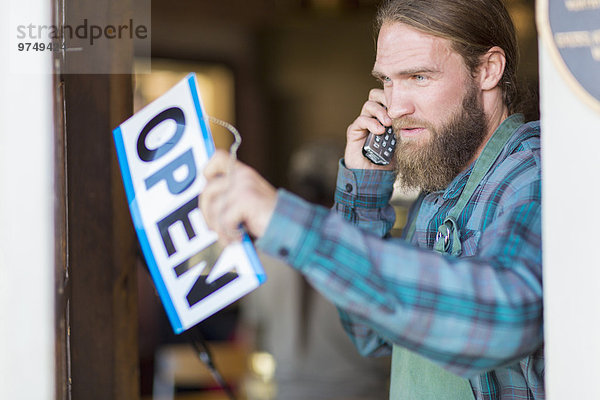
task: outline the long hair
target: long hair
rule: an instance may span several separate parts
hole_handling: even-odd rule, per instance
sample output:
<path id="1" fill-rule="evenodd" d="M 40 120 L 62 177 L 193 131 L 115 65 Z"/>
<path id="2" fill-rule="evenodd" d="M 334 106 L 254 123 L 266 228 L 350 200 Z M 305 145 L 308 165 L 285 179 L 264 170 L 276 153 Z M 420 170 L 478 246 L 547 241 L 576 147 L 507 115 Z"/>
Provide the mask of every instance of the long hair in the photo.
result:
<path id="1" fill-rule="evenodd" d="M 514 25 L 506 8 L 501 0 L 385 0 L 379 8 L 376 20 L 376 33 L 385 22 L 401 22 L 425 33 L 444 38 L 450 41 L 454 50 L 462 56 L 471 73 L 474 74 L 480 64 L 480 57 L 486 53 L 491 47 L 498 46 L 504 50 L 506 58 L 505 70 L 499 84 L 502 90 L 504 102 L 511 113 L 520 112 L 518 85 L 516 72 L 519 61 L 518 47 Z"/>

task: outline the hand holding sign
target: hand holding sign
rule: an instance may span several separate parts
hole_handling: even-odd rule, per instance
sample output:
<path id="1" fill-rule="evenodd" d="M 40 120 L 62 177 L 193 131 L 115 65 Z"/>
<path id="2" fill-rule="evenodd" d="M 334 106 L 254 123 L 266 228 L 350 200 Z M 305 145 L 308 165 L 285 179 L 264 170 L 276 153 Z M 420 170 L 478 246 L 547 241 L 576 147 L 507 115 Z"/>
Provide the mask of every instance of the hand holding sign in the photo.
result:
<path id="1" fill-rule="evenodd" d="M 252 236 L 258 237 L 262 236 L 267 226 L 275 207 L 276 199 L 276 189 L 271 185 L 254 170 L 243 163 L 236 162 L 231 166 L 229 154 L 218 149 L 205 168 L 204 172 L 207 182 L 199 201 L 201 209 L 208 227 L 217 233 L 221 241 L 227 244 L 241 239 L 241 234 L 238 228 L 242 224 Z"/>

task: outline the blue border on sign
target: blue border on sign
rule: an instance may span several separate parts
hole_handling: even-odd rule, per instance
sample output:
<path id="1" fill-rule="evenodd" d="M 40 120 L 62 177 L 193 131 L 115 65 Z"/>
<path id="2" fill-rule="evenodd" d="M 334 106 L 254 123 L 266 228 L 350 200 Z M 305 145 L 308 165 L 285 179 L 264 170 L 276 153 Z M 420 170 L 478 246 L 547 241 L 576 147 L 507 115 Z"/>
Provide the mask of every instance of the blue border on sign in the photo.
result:
<path id="1" fill-rule="evenodd" d="M 248 234 L 243 234 L 242 244 L 248 256 L 251 265 L 259 282 L 259 284 L 263 284 L 266 280 L 266 275 L 257 254 L 254 246 Z"/>
<path id="2" fill-rule="evenodd" d="M 165 284 L 151 249 L 147 235 L 143 225 L 141 216 L 135 196 L 135 192 L 127 159 L 126 152 L 120 127 L 117 127 L 113 132 L 120 167 L 126 193 L 135 229 L 150 272 L 154 281 L 157 290 L 174 331 L 177 334 L 181 333 L 184 329 Z"/>
<path id="3" fill-rule="evenodd" d="M 209 159 L 213 155 L 215 151 L 215 147 L 210 128 L 207 123 L 204 117 L 205 113 L 203 108 L 200 102 L 200 99 L 198 94 L 195 76 L 195 73 L 190 73 L 187 78 L 190 90 L 192 96 L 196 111 L 205 145 L 206 152 Z"/>

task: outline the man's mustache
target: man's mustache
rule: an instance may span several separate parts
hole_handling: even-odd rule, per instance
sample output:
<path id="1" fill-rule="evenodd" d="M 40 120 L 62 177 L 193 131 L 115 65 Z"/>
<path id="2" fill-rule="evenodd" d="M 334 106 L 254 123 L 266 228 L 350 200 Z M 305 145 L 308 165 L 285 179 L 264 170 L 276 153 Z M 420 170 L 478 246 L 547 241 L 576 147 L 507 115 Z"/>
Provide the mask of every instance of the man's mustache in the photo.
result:
<path id="1" fill-rule="evenodd" d="M 402 129 L 411 128 L 424 128 L 429 129 L 433 126 L 427 121 L 411 117 L 403 117 L 401 118 L 393 119 L 392 124 L 394 131 L 397 131 Z"/>

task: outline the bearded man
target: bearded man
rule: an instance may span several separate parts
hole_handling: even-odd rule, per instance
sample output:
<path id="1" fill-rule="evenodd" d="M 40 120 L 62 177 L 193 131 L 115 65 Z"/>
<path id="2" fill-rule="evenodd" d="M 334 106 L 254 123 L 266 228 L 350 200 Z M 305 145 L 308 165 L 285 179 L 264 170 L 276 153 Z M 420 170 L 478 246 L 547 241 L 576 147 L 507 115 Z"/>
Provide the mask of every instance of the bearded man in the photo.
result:
<path id="1" fill-rule="evenodd" d="M 250 168 L 238 162 L 230 171 L 228 155 L 219 151 L 204 170 L 208 182 L 200 202 L 206 221 L 224 242 L 239 240 L 238 225 L 243 224 L 257 239 L 257 248 L 282 260 L 303 274 L 310 283 L 339 308 L 343 325 L 362 354 L 378 356 L 393 353 L 390 399 L 544 399 L 543 360 L 540 143 L 538 122 L 525 123 L 518 111 L 516 73 L 518 58 L 514 27 L 501 0 L 397 0 L 385 2 L 379 9 L 377 52 L 373 73 L 383 87 L 371 90 L 359 116 L 347 129 L 347 146 L 339 168 L 335 207 L 329 210 L 310 204 L 281 189 L 275 189 Z M 388 237 L 395 215 L 389 203 L 394 182 L 399 178 L 403 185 L 423 190 L 412 208 L 401 240 Z M 391 125 L 399 142 L 393 166 L 376 166 L 361 154 L 368 131 L 381 135 Z"/>

